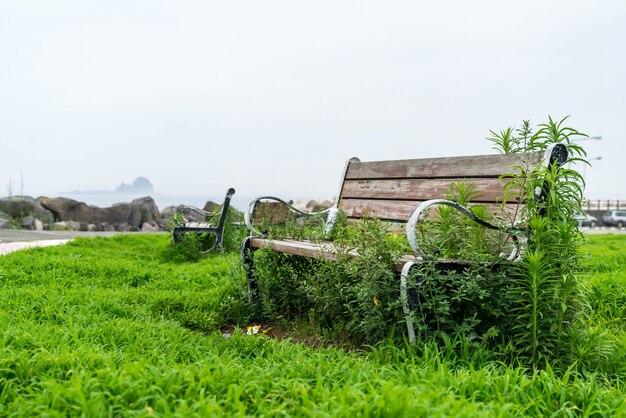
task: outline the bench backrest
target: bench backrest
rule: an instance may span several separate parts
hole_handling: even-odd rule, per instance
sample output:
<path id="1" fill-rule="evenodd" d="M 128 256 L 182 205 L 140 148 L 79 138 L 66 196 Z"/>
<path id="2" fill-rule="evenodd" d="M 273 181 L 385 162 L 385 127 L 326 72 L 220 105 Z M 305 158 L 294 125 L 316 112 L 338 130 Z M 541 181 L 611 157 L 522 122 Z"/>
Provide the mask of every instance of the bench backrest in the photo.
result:
<path id="1" fill-rule="evenodd" d="M 496 208 L 498 203 L 502 202 L 504 185 L 508 181 L 500 176 L 519 172 L 519 167 L 532 168 L 556 159 L 562 165 L 562 156 L 552 148 L 545 152 L 451 157 L 367 162 L 362 162 L 355 158 L 351 159 L 346 165 L 338 196 L 338 207 L 351 219 L 357 219 L 366 216 L 371 216 L 390 221 L 406 222 L 412 210 L 421 202 L 432 199 L 444 199 L 453 182 L 472 182 L 474 191 L 481 195 L 473 202 Z M 561 145 L 560 154 L 566 148 Z"/>

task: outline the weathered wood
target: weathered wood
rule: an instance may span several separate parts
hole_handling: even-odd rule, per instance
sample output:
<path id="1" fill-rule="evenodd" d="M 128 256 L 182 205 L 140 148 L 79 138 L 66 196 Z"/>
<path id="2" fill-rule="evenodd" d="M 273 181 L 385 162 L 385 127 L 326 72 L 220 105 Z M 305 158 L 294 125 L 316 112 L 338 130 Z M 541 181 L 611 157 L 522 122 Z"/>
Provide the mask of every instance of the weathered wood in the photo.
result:
<path id="1" fill-rule="evenodd" d="M 417 178 L 452 178 L 475 177 L 489 177 L 496 178 L 511 171 L 512 166 L 536 166 L 543 159 L 544 153 L 527 154 L 486 155 L 419 159 L 367 162 L 350 162 L 346 175 L 346 180 L 361 179 Z"/>
<path id="2" fill-rule="evenodd" d="M 349 218 L 376 217 L 383 220 L 398 221 L 406 222 L 410 214 L 413 210 L 421 201 L 403 201 L 353 199 L 341 199 L 339 207 Z"/>
<path id="3" fill-rule="evenodd" d="M 361 218 L 366 216 L 375 217 L 384 220 L 406 222 L 414 208 L 424 201 L 402 200 L 379 200 L 357 199 L 341 199 L 339 208 L 345 213 L 348 218 Z M 504 216 L 517 213 L 521 210 L 522 206 L 515 204 L 506 204 L 503 211 L 498 205 L 492 204 L 481 204 L 497 216 Z M 474 206 L 471 203 L 468 207 Z"/>
<path id="4" fill-rule="evenodd" d="M 342 192 L 342 199 L 351 198 L 413 200 L 423 201 L 433 199 L 443 199 L 450 190 L 451 186 L 456 183 L 469 184 L 477 196 L 473 201 L 478 202 L 501 202 L 503 198 L 503 189 L 508 179 L 480 178 L 471 179 L 421 179 L 345 180 Z"/>
<path id="5" fill-rule="evenodd" d="M 278 252 L 300 256 L 315 258 L 323 258 L 336 261 L 338 258 L 337 251 L 334 245 L 330 242 L 314 243 L 310 241 L 300 241 L 284 239 L 285 240 L 275 240 L 260 238 L 253 238 L 250 243 L 252 248 L 268 248 Z"/>
<path id="6" fill-rule="evenodd" d="M 282 240 L 274 240 L 259 238 L 253 238 L 250 243 L 252 248 L 256 249 L 265 248 L 281 253 L 304 257 L 337 261 L 339 257 L 338 249 L 331 242 L 327 241 L 320 243 L 316 243 L 308 241 Z M 424 261 L 421 257 L 417 257 L 413 255 L 404 255 L 397 263 L 393 265 L 394 270 L 400 274 L 404 265 L 409 262 L 421 263 Z M 466 260 L 452 259 L 438 260 L 438 266 L 465 266 L 471 263 Z M 356 250 L 352 250 L 347 254 L 354 258 L 360 256 Z"/>

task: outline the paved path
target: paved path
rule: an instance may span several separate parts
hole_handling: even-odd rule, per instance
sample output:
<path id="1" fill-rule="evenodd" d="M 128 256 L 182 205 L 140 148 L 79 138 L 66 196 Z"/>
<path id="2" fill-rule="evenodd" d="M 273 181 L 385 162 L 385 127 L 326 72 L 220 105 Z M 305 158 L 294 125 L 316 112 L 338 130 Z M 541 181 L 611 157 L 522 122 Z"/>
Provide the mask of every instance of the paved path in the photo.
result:
<path id="1" fill-rule="evenodd" d="M 123 232 L 111 231 L 90 232 L 78 231 L 36 231 L 22 230 L 0 229 L 0 256 L 17 250 L 34 247 L 59 245 L 64 244 L 77 237 L 112 236 Z"/>
<path id="2" fill-rule="evenodd" d="M 65 239 L 55 239 L 53 240 L 32 241 L 24 242 L 20 242 L 0 243 L 0 256 L 15 251 L 35 247 L 39 247 L 59 245 L 64 244 L 71 240 Z"/>
<path id="3" fill-rule="evenodd" d="M 0 229 L 0 243 L 22 242 L 26 242 L 50 240 L 70 240 L 76 237 L 110 236 L 121 233 L 114 231 L 88 232 L 80 231 L 36 231 L 24 230 Z"/>

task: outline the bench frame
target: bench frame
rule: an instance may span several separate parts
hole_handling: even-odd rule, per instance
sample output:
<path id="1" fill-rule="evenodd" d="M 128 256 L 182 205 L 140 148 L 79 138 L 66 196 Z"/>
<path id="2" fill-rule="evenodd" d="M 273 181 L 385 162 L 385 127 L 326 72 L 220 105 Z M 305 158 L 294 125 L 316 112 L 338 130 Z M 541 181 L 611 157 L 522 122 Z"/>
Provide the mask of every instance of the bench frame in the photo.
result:
<path id="1" fill-rule="evenodd" d="M 337 257 L 331 242 L 313 243 L 287 239 L 275 240 L 264 238 L 265 233 L 254 228 L 253 219 L 259 203 L 263 201 L 273 201 L 287 206 L 289 211 L 299 216 L 327 216 L 323 230 L 325 237 L 332 229 L 340 209 L 343 189 L 350 164 L 361 162 L 356 158 L 352 158 L 346 163 L 341 180 L 338 197 L 331 208 L 315 213 L 302 212 L 281 199 L 271 196 L 258 197 L 251 202 L 245 214 L 244 220 L 250 234 L 243 242 L 241 255 L 248 282 L 250 299 L 254 299 L 258 287 L 254 274 L 253 252 L 260 248 L 268 248 L 278 252 L 307 257 L 336 260 Z M 504 232 L 512 237 L 514 248 L 510 254 L 501 254 L 502 263 L 514 263 L 522 258 L 524 251 L 524 245 L 530 233 L 525 227 L 498 227 L 477 217 L 467 208 L 455 202 L 443 199 L 429 199 L 416 205 L 410 213 L 405 226 L 405 235 L 414 254 L 403 256 L 399 263 L 393 266 L 394 270 L 400 274 L 400 296 L 405 316 L 409 342 L 415 342 L 415 332 L 411 312 L 413 303 L 408 300 L 411 298 L 407 281 L 411 269 L 417 265 L 422 264 L 426 258 L 424 252 L 418 245 L 415 233 L 416 227 L 422 216 L 432 206 L 443 205 L 452 207 L 483 227 Z M 566 146 L 562 144 L 553 144 L 544 153 L 524 154 L 519 155 L 531 155 L 540 161 L 533 167 L 545 167 L 552 164 L 563 165 L 569 156 Z M 436 260 L 435 265 L 438 270 L 458 270 L 470 265 L 466 260 Z M 534 200 L 542 200 L 547 193 L 544 189 L 536 189 L 534 195 Z M 415 286 L 419 286 L 426 279 L 421 279 Z M 353 252 L 354 258 L 359 255 Z M 383 163 L 393 163 L 393 160 Z"/>
<path id="2" fill-rule="evenodd" d="M 227 192 L 219 214 L 219 220 L 217 226 L 207 222 L 193 222 L 185 219 L 185 213 L 195 213 L 201 215 L 206 221 L 210 217 L 217 215 L 192 206 L 181 205 L 176 208 L 176 214 L 183 217 L 183 223 L 174 227 L 172 232 L 173 240 L 175 244 L 179 243 L 181 238 L 181 234 L 189 233 L 204 234 L 214 234 L 216 239 L 214 245 L 205 252 L 208 252 L 214 249 L 222 247 L 223 239 L 223 234 L 231 199 L 235 192 L 235 188 L 229 188 Z"/>

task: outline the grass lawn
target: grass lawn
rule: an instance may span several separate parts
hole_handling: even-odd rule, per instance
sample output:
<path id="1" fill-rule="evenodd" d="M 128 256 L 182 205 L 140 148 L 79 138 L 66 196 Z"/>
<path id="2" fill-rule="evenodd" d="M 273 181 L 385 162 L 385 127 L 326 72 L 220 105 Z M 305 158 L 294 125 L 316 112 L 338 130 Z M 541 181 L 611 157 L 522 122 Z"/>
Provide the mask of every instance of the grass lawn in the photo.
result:
<path id="1" fill-rule="evenodd" d="M 216 255 L 194 263 L 172 262 L 168 257 L 169 237 L 160 235 L 126 235 L 109 238 L 79 239 L 64 246 L 23 250 L 0 258 L 0 416 L 281 416 L 626 416 L 626 338 L 626 236 L 591 235 L 582 250 L 584 266 L 581 276 L 586 283 L 590 308 L 590 325 L 603 340 L 611 342 L 597 367 L 576 367 L 562 373 L 529 370 L 497 361 L 487 350 L 461 340 L 439 348 L 431 343 L 398 346 L 387 342 L 373 348 L 348 351 L 335 347 L 320 348 L 236 332 L 229 338 L 222 336 L 222 328 L 245 321 L 246 307 L 241 294 L 243 276 L 237 255 Z"/>

